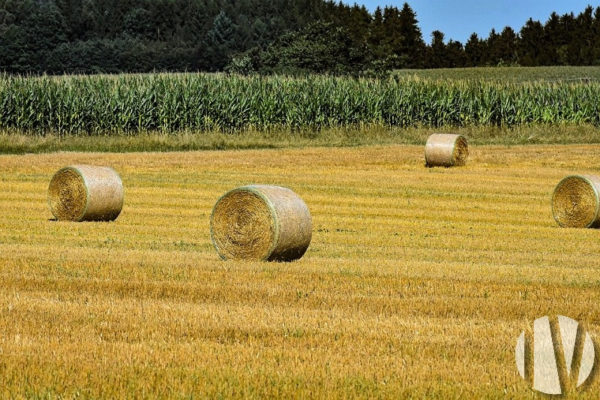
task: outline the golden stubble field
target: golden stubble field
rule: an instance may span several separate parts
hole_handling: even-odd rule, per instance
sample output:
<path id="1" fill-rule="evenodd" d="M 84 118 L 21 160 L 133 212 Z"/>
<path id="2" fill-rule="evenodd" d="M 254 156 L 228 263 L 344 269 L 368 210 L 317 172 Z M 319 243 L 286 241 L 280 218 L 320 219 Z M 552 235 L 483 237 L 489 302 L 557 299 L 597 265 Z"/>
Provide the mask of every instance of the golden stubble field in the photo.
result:
<path id="1" fill-rule="evenodd" d="M 559 229 L 551 217 L 550 195 L 560 178 L 573 172 L 600 173 L 596 146 L 475 147 L 467 168 L 429 170 L 423 167 L 423 148 L 411 146 L 140 154 L 93 154 L 71 153 L 0 157 L 0 398 L 213 398 L 217 397 L 380 398 L 537 398 L 519 377 L 514 362 L 515 339 L 539 317 L 565 315 L 580 321 L 597 341 L 600 330 L 600 231 Z M 209 239 L 209 216 L 216 199 L 227 190 L 250 183 L 287 185 L 304 198 L 312 212 L 314 228 L 312 245 L 303 260 L 289 264 L 220 261 Z M 48 181 L 58 168 L 73 163 L 111 165 L 120 173 L 126 187 L 126 206 L 115 223 L 54 223 L 46 202 Z M 600 386 L 596 378 L 582 398 L 597 398 Z"/>

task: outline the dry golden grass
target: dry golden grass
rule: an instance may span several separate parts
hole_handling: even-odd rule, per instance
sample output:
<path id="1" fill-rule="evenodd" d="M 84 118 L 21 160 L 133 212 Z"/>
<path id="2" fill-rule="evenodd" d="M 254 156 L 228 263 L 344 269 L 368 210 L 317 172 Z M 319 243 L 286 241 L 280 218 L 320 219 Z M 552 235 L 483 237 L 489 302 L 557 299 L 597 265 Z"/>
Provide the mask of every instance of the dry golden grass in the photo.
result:
<path id="1" fill-rule="evenodd" d="M 307 149 L 157 154 L 87 154 L 73 153 L 0 157 L 1 180 L 0 259 L 0 398 L 201 398 L 205 397 L 364 398 L 536 398 L 528 385 L 519 378 L 513 357 L 516 339 L 538 316 L 562 314 L 581 321 L 596 339 L 600 328 L 600 231 L 560 229 L 553 220 L 550 205 L 551 192 L 562 177 L 574 173 L 598 173 L 598 146 L 473 147 L 467 167 L 452 169 L 425 169 L 421 145 L 342 149 Z M 214 202 L 227 190 L 253 182 L 290 187 L 306 201 L 313 215 L 314 232 L 311 246 L 302 260 L 288 264 L 220 261 L 210 242 L 209 217 Z M 46 200 L 49 179 L 59 167 L 79 163 L 113 166 L 122 176 L 126 190 L 124 211 L 115 223 L 52 223 Z M 600 386 L 596 379 L 582 398 L 597 398 Z"/>

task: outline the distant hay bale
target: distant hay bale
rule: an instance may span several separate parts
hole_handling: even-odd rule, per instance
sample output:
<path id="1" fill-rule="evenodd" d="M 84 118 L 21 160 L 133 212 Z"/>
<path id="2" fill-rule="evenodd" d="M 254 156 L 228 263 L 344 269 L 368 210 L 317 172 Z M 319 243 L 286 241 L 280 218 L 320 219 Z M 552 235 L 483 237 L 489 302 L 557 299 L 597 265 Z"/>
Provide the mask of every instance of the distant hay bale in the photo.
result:
<path id="1" fill-rule="evenodd" d="M 434 167 L 438 166 L 445 167 L 461 166 L 465 165 L 469 154 L 467 139 L 461 135 L 449 134 L 433 134 L 427 140 L 425 153 L 426 163 L 427 167 Z"/>
<path id="2" fill-rule="evenodd" d="M 48 193 L 48 201 L 52 213 L 59 221 L 112 221 L 118 217 L 122 209 L 124 197 L 124 192 L 122 182 L 119 176 L 112 168 L 85 165 L 67 166 L 55 173 L 50 183 Z"/>
<path id="3" fill-rule="evenodd" d="M 312 235 L 312 224 L 310 212 L 303 200 L 291 190 L 283 187 L 260 185 L 253 185 L 235 189 L 222 196 L 217 202 L 213 209 L 211 217 L 211 236 L 215 249 L 223 260 L 236 259 L 268 261 L 292 261 L 302 257 L 310 244 Z"/>
<path id="4" fill-rule="evenodd" d="M 561 227 L 582 228 L 596 228 L 600 227 L 600 177 L 589 175 L 573 175 L 565 178 L 558 184 L 554 191 L 552 199 L 552 209 L 554 218 Z"/>

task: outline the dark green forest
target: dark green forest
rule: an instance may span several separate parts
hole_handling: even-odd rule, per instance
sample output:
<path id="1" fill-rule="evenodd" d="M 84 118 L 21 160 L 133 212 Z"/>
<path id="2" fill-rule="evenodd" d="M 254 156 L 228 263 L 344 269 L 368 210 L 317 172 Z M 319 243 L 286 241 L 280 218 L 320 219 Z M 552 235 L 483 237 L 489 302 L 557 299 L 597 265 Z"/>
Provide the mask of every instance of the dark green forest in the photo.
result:
<path id="1" fill-rule="evenodd" d="M 506 65 L 538 66 L 559 65 L 600 65 L 600 8 L 588 7 L 579 14 L 551 15 L 543 22 L 530 20 L 519 30 L 507 27 L 500 32 L 492 30 L 485 39 L 473 34 L 465 44 L 455 41 L 446 41 L 442 32 L 422 33 L 418 26 L 418 17 L 407 3 L 402 8 L 384 7 L 370 13 L 365 7 L 318 0 L 0 0 L 0 70 L 9 73 L 34 74 L 146 72 L 159 71 L 226 71 L 242 73 L 304 73 L 313 72 L 337 74 L 378 73 L 401 68 L 441 68 Z"/>

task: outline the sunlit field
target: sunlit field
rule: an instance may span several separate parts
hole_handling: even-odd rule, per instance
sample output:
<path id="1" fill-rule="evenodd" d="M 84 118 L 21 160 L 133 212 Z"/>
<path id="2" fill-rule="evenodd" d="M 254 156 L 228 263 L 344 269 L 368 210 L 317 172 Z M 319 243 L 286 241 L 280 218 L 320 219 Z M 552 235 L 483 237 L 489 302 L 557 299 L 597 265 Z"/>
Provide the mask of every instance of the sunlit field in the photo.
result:
<path id="1" fill-rule="evenodd" d="M 548 146 L 526 147 L 474 146 L 468 166 L 455 169 L 425 169 L 422 146 L 357 147 L 344 149 L 322 148 L 139 154 L 62 153 L 47 155 L 0 156 L 0 205 L 4 213 L 0 221 L 0 398 L 9 398 L 405 398 L 536 398 L 528 384 L 518 376 L 514 357 L 515 339 L 539 317 L 560 314 L 579 320 L 597 341 L 600 324 L 600 232 L 593 230 L 559 229 L 550 211 L 550 193 L 561 178 L 570 173 L 599 173 L 597 145 Z M 209 240 L 209 216 L 215 201 L 227 190 L 250 182 L 289 186 L 307 202 L 313 216 L 313 242 L 304 258 L 291 264 L 220 261 Z M 52 221 L 46 200 L 48 182 L 57 168 L 74 163 L 111 165 L 121 174 L 126 190 L 124 211 L 115 223 L 68 223 Z M 595 379 L 581 398 L 597 398 L 600 385 Z"/>
<path id="2" fill-rule="evenodd" d="M 405 77 L 417 77 L 421 79 L 442 80 L 456 81 L 456 80 L 509 82 L 526 84 L 531 82 L 562 83 L 588 83 L 600 81 L 600 66 L 577 67 L 565 66 L 554 66 L 552 67 L 489 67 L 467 68 L 438 69 L 416 70 L 399 70 L 394 72 L 394 75 Z"/>

